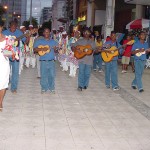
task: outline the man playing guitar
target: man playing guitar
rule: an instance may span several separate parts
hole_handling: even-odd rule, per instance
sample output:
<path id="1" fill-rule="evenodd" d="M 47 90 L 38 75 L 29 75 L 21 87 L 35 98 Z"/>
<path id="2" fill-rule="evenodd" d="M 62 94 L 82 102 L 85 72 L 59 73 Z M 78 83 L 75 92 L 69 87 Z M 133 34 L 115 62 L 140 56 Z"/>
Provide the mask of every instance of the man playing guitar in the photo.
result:
<path id="1" fill-rule="evenodd" d="M 87 89 L 88 85 L 89 85 L 89 81 L 91 73 L 92 66 L 93 62 L 93 54 L 89 55 L 87 55 L 82 58 L 78 60 L 79 66 L 78 82 L 78 90 L 81 91 L 83 90 L 81 89 Z M 80 49 L 81 48 L 77 49 L 76 48 L 77 46 L 81 46 L 90 45 L 92 51 L 93 49 L 93 52 L 96 48 L 96 46 L 95 42 L 89 39 L 91 32 L 87 27 L 83 32 L 83 38 L 78 40 L 77 42 L 73 44 L 72 50 L 74 51 L 76 50 L 80 53 L 82 53 Z"/>
<path id="2" fill-rule="evenodd" d="M 114 91 L 119 90 L 118 79 L 118 66 L 117 59 L 118 61 L 118 56 L 114 57 L 111 61 L 107 62 L 105 62 L 105 82 L 106 88 L 110 88 L 110 81 L 112 85 L 112 88 Z M 105 42 L 103 46 L 104 47 L 107 49 L 108 49 L 114 46 L 117 48 L 121 47 L 120 46 L 120 45 L 116 40 L 116 33 L 113 31 L 112 31 L 110 36 L 110 40 Z M 120 51 L 120 52 L 124 50 L 122 49 L 117 50 Z M 106 52 L 109 53 L 109 51 Z M 111 51 L 110 52 L 111 54 Z"/>
<path id="3" fill-rule="evenodd" d="M 44 38 L 40 39 L 35 41 L 34 46 L 34 52 L 38 53 L 43 51 L 49 51 L 43 55 L 41 55 L 39 59 L 40 60 L 40 64 L 41 80 L 40 82 L 41 86 L 41 94 L 43 94 L 49 90 L 51 91 L 49 92 L 55 93 L 55 60 L 54 47 L 58 45 L 58 44 L 55 40 L 51 39 L 50 38 L 50 30 L 49 28 L 45 28 L 43 34 Z"/>
<path id="4" fill-rule="evenodd" d="M 147 42 L 145 42 L 146 36 L 145 32 L 141 31 L 139 35 L 139 40 L 133 45 L 132 50 L 132 54 L 134 54 L 135 71 L 135 77 L 132 83 L 132 88 L 134 89 L 138 88 L 139 92 L 143 92 L 144 91 L 143 88 L 142 80 L 142 76 L 144 69 L 146 61 L 146 52 L 150 52 L 150 49 L 148 49 L 149 47 Z"/>

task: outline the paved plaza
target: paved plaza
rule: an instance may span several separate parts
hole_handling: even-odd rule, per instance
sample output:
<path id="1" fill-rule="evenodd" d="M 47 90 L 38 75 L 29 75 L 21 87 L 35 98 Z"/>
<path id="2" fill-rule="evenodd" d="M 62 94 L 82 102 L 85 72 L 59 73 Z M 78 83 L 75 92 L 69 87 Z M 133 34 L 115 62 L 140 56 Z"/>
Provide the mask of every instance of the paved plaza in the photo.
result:
<path id="1" fill-rule="evenodd" d="M 111 89 L 106 89 L 104 83 L 104 73 L 93 72 L 91 78 L 89 88 L 81 92 L 77 91 L 77 78 L 70 78 L 67 73 L 61 71 L 61 68 L 57 65 L 56 90 L 55 94 L 49 93 L 41 94 L 39 79 L 37 79 L 37 69 L 24 69 L 20 77 L 18 94 L 13 94 L 8 90 L 4 100 L 4 108 L 2 112 L 0 112 L 0 150 L 150 150 L 150 69 L 146 69 L 144 75 L 144 86 L 145 92 L 139 94 L 137 90 L 131 90 L 131 82 L 134 76 L 130 68 L 127 74 L 121 74 L 121 70 L 119 70 L 119 83 L 121 87 L 120 91 L 113 92 Z"/>

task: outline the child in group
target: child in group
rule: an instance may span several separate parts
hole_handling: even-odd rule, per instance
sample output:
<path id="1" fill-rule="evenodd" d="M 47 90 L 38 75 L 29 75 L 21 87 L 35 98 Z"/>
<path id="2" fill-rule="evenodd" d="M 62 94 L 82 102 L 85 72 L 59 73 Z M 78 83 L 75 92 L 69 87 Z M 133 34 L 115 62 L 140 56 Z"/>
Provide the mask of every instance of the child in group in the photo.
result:
<path id="1" fill-rule="evenodd" d="M 132 45 L 127 45 L 125 49 L 124 50 L 122 58 L 122 73 L 126 73 L 127 72 L 127 68 L 129 64 L 130 60 L 131 54 Z M 123 45 L 129 42 L 130 40 L 131 42 L 131 35 L 127 35 L 127 36 L 126 40 L 123 41 Z"/>
<path id="2" fill-rule="evenodd" d="M 93 56 L 94 57 L 93 64 L 93 70 L 96 71 L 97 71 L 97 68 L 96 68 L 98 65 L 98 71 L 101 72 L 102 72 L 102 60 L 101 53 L 99 52 L 95 52 Z M 102 40 L 100 36 L 99 35 L 96 39 L 96 46 L 98 47 L 102 47 L 103 43 L 102 44 Z"/>

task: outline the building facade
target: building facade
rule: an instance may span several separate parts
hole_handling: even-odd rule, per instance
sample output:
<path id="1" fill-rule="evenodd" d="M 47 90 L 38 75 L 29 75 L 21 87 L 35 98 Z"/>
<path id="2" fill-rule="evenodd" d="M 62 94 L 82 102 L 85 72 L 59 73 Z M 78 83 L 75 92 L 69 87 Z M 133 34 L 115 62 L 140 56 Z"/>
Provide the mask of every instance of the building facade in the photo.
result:
<path id="1" fill-rule="evenodd" d="M 78 0 L 77 5 L 77 14 L 78 22 L 79 26 L 84 26 L 84 25 L 92 28 L 92 29 L 97 27 L 99 28 L 101 33 L 104 34 L 105 38 L 108 35 L 110 35 L 110 32 L 115 29 L 116 32 L 124 32 L 125 27 L 127 23 L 128 23 L 132 20 L 138 18 L 148 18 L 150 15 L 148 14 L 149 10 L 150 0 L 133 0 L 129 2 L 130 1 L 124 0 L 102 0 L 104 1 L 96 0 Z"/>
<path id="2" fill-rule="evenodd" d="M 131 21 L 137 18 L 145 18 L 149 19 L 150 17 L 150 0 L 134 0 L 130 1 L 126 0 L 65 0 L 65 4 L 64 9 L 62 7 L 61 9 L 66 11 L 64 13 L 60 10 L 57 8 L 58 2 L 60 0 L 54 0 L 53 3 L 53 26 L 58 27 L 57 22 L 61 20 L 63 20 L 67 27 L 69 24 L 69 26 L 78 24 L 78 29 L 80 29 L 84 26 L 92 27 L 90 28 L 96 30 L 97 30 L 102 33 L 105 37 L 109 35 L 112 30 L 114 30 L 117 32 L 124 32 L 126 24 L 127 24 Z M 57 15 L 59 14 L 60 12 L 62 16 Z M 74 23 L 76 19 L 76 23 L 74 24 L 73 21 Z M 65 13 L 64 18 L 63 17 L 63 13 L 64 15 Z"/>
<path id="3" fill-rule="evenodd" d="M 52 7 L 44 7 L 42 10 L 41 16 L 40 23 L 41 24 L 45 22 L 49 22 L 47 21 L 51 20 L 52 16 Z"/>
<path id="4" fill-rule="evenodd" d="M 4 6 L 8 6 L 7 7 L 6 13 L 7 12 L 3 18 L 3 19 L 6 23 L 6 25 L 7 27 L 10 21 L 16 19 L 14 20 L 18 21 L 19 26 L 26 18 L 26 12 L 27 0 L 1 0 L 1 4 Z"/>
<path id="5" fill-rule="evenodd" d="M 54 29 L 58 30 L 60 26 L 64 26 L 66 29 L 66 24 L 65 24 L 67 21 L 65 17 L 65 2 L 67 1 L 63 0 L 53 0 L 52 5 L 52 28 L 56 28 Z"/>

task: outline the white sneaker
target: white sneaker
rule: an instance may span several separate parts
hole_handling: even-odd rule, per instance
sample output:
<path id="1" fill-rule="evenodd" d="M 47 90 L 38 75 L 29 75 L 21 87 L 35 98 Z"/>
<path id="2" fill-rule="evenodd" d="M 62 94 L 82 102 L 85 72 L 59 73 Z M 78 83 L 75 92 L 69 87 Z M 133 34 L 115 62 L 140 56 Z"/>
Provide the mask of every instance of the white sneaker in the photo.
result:
<path id="1" fill-rule="evenodd" d="M 101 69 L 97 72 L 101 72 L 100 73 L 104 71 Z"/>
<path id="2" fill-rule="evenodd" d="M 97 71 L 97 69 L 92 69 L 95 71 Z"/>
<path id="3" fill-rule="evenodd" d="M 55 90 L 51 90 L 50 93 L 55 94 Z"/>
<path id="4" fill-rule="evenodd" d="M 121 73 L 125 73 L 125 69 L 124 71 L 123 69 Z"/>
<path id="5" fill-rule="evenodd" d="M 114 89 L 113 87 L 113 91 L 117 91 L 121 89 L 119 87 L 115 87 Z"/>

